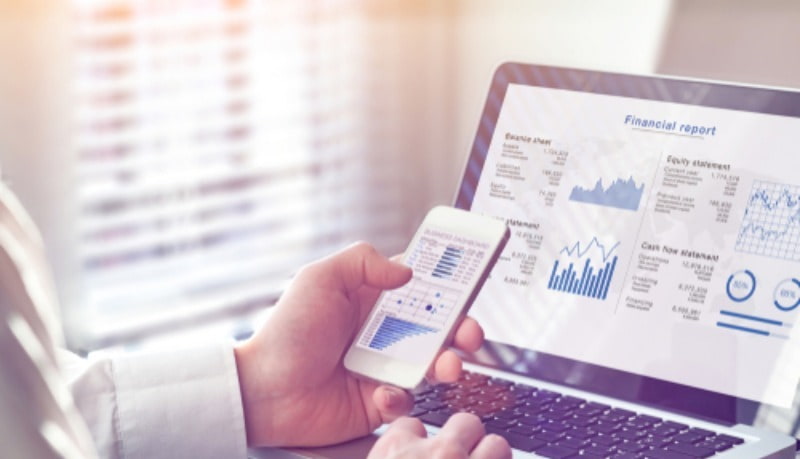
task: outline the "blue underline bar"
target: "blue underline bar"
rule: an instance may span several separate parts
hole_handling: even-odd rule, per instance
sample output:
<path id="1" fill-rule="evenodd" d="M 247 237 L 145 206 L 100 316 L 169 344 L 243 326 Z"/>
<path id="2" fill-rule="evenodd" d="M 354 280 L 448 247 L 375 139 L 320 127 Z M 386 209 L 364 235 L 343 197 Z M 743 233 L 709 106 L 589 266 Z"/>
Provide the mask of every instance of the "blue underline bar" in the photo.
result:
<path id="1" fill-rule="evenodd" d="M 769 332 L 762 330 L 754 329 L 746 327 L 739 326 L 727 323 L 721 322 L 717 322 L 717 326 L 746 332 L 760 335 L 765 336 L 769 336 L 770 334 Z"/>
<path id="2" fill-rule="evenodd" d="M 733 317 L 755 321 L 778 326 L 783 326 L 783 322 L 771 319 L 764 318 L 725 310 L 720 310 L 721 314 Z"/>

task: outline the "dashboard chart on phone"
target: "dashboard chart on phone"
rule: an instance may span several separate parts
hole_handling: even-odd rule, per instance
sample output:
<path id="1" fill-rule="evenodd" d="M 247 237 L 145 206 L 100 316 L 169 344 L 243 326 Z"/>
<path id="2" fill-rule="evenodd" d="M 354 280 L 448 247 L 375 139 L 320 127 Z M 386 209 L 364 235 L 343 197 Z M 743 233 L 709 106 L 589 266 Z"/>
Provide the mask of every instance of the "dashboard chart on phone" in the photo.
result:
<path id="1" fill-rule="evenodd" d="M 407 254 L 405 261 L 414 271 L 412 279 L 401 288 L 385 292 L 379 299 L 373 314 L 358 341 L 359 346 L 411 361 L 421 356 L 430 355 L 431 346 L 439 345 L 450 321 L 454 320 L 469 288 L 478 274 L 486 256 L 487 244 L 440 230 L 426 227 Z"/>

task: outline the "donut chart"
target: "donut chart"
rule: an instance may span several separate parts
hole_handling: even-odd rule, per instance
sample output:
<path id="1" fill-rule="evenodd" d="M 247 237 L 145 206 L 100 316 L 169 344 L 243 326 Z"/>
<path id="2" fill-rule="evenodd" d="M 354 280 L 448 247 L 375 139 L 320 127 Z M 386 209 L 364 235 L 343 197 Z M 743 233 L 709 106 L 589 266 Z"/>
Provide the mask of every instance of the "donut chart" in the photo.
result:
<path id="1" fill-rule="evenodd" d="M 735 302 L 742 302 L 746 301 L 752 296 L 756 289 L 757 282 L 754 274 L 750 271 L 745 269 L 734 273 L 729 276 L 726 286 L 726 293 L 731 300 Z"/>
<path id="2" fill-rule="evenodd" d="M 792 311 L 800 305 L 800 280 L 793 278 L 789 278 L 778 284 L 774 292 L 774 304 L 780 311 Z"/>

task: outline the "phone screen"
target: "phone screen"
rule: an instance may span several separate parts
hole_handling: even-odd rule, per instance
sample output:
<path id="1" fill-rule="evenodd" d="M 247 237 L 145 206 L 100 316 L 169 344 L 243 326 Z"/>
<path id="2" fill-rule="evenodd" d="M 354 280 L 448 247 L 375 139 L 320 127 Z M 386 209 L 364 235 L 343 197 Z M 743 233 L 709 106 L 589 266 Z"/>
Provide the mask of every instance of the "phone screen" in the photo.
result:
<path id="1" fill-rule="evenodd" d="M 491 254 L 491 245 L 487 242 L 470 238 L 432 227 L 424 227 L 403 261 L 413 269 L 413 277 L 407 284 L 398 289 L 384 292 L 375 306 L 368 323 L 357 340 L 358 347 L 412 363 L 423 364 L 429 360 L 432 352 L 437 352 L 452 323 L 457 317 L 484 269 Z"/>

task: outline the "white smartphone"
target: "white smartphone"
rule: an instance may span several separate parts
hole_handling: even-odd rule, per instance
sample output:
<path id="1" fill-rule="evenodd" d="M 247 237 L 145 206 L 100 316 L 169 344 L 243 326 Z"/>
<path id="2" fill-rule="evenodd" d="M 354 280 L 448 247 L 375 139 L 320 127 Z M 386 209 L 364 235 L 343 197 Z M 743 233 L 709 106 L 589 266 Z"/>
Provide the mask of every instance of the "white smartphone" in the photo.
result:
<path id="1" fill-rule="evenodd" d="M 432 208 L 417 231 L 403 257 L 403 262 L 413 269 L 413 278 L 403 287 L 382 293 L 350 347 L 343 361 L 347 369 L 364 377 L 410 389 L 416 387 L 422 380 L 442 347 L 451 341 L 455 327 L 466 314 L 509 238 L 510 232 L 504 221 L 449 207 Z"/>

